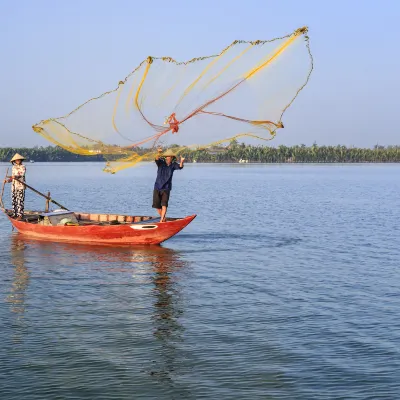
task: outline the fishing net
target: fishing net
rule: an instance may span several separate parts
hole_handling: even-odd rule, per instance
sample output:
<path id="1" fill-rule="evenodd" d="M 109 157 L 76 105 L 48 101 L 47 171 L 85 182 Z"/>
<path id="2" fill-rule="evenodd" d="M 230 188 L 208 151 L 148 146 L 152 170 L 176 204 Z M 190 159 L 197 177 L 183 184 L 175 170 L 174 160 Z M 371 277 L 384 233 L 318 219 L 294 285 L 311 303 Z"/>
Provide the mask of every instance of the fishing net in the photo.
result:
<path id="1" fill-rule="evenodd" d="M 84 155 L 101 155 L 107 160 L 106 171 L 114 173 L 142 161 L 153 160 L 158 147 L 164 148 L 174 145 L 177 154 L 193 149 L 203 149 L 228 144 L 234 139 L 265 141 L 274 138 L 278 129 L 283 128 L 282 116 L 309 80 L 313 65 L 306 28 L 301 28 L 286 36 L 266 41 L 235 41 L 217 55 L 196 58 L 186 62 L 178 62 L 169 57 L 148 57 L 114 89 L 89 100 L 63 117 L 46 119 L 33 126 L 34 131 L 53 143 L 71 152 Z"/>

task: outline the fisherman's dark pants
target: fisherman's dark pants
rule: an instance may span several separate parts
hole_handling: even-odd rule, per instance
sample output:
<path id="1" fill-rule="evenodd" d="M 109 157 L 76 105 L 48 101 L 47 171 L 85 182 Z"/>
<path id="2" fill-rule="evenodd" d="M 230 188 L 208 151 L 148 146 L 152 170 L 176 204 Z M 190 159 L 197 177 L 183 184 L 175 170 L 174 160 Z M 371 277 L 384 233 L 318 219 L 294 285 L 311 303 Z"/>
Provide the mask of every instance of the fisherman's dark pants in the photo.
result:
<path id="1" fill-rule="evenodd" d="M 12 199 L 13 217 L 23 217 L 24 210 L 25 190 L 13 190 L 12 193 Z"/>

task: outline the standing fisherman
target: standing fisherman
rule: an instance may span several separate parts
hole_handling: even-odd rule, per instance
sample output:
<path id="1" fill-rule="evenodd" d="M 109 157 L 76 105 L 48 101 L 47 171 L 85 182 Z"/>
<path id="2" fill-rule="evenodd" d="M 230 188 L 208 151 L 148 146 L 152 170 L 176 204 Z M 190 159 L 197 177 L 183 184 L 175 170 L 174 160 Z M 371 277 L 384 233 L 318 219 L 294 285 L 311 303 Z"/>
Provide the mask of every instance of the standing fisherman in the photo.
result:
<path id="1" fill-rule="evenodd" d="M 155 162 L 158 167 L 157 176 L 153 193 L 153 203 L 152 207 L 155 208 L 161 217 L 160 222 L 165 222 L 167 218 L 165 218 L 167 210 L 170 193 L 172 186 L 172 179 L 174 171 L 183 169 L 185 158 L 181 157 L 180 159 L 180 163 L 175 162 L 176 156 L 172 150 L 167 150 L 161 157 L 162 149 L 158 148 L 158 153 L 155 159 Z"/>
<path id="2" fill-rule="evenodd" d="M 4 182 L 12 182 L 11 195 L 12 193 L 12 199 L 13 217 L 20 221 L 23 217 L 24 211 L 25 186 L 19 182 L 14 179 L 18 179 L 25 182 L 26 168 L 23 164 L 23 160 L 25 160 L 25 158 L 17 153 L 11 160 L 12 165 L 13 164 L 11 177 Z"/>

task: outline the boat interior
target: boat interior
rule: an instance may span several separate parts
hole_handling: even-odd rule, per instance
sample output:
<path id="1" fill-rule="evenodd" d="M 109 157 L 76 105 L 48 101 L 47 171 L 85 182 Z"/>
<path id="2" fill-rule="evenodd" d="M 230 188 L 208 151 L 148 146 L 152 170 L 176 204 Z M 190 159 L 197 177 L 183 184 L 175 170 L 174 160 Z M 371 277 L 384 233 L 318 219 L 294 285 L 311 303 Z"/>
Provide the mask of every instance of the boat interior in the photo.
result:
<path id="1" fill-rule="evenodd" d="M 82 226 L 95 225 L 99 226 L 131 224 L 154 224 L 160 222 L 160 216 L 135 216 L 115 214 L 83 213 L 85 212 L 74 212 L 66 210 L 56 210 L 52 212 L 38 211 L 29 211 L 25 210 L 24 215 L 21 221 L 28 223 L 49 226 Z M 12 210 L 5 209 L 4 211 L 11 219 L 13 214 Z M 166 222 L 177 220 L 181 218 L 166 218 Z"/>

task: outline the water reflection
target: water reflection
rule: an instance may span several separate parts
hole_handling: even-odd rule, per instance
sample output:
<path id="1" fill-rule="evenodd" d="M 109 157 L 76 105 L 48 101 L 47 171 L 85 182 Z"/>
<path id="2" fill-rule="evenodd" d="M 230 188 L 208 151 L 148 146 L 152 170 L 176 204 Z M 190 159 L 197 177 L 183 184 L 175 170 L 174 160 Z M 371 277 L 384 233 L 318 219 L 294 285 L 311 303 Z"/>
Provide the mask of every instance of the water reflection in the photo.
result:
<path id="1" fill-rule="evenodd" d="M 25 311 L 25 298 L 30 276 L 28 268 L 26 266 L 25 252 L 27 248 L 27 244 L 16 235 L 13 235 L 11 239 L 11 262 L 14 268 L 13 280 L 9 295 L 8 295 L 6 300 L 11 304 L 11 311 L 17 314 L 17 320 L 21 320 L 23 318 Z"/>
<path id="2" fill-rule="evenodd" d="M 57 312 L 58 307 L 57 298 L 60 294 L 59 282 L 66 282 L 69 290 L 73 290 L 77 295 L 72 302 L 70 310 L 79 318 L 79 313 L 74 307 L 81 304 L 78 296 L 94 297 L 92 313 L 96 313 L 99 306 L 99 300 L 104 301 L 105 307 L 111 306 L 115 311 L 115 317 L 125 319 L 120 329 L 128 331 L 133 335 L 142 335 L 135 328 L 129 316 L 137 313 L 138 305 L 151 317 L 145 330 L 152 332 L 154 340 L 148 362 L 143 371 L 162 385 L 166 391 L 171 390 L 181 392 L 190 397 L 176 381 L 175 377 L 182 374 L 182 366 L 184 358 L 183 350 L 179 346 L 183 340 L 182 333 L 184 329 L 179 319 L 184 311 L 184 302 L 182 298 L 182 287 L 178 279 L 185 273 L 187 263 L 180 252 L 160 246 L 122 247 L 47 242 L 30 239 L 17 234 L 12 237 L 11 250 L 15 273 L 12 291 L 9 297 L 15 312 L 23 312 L 25 301 L 24 293 L 29 282 L 29 272 L 26 266 L 27 260 L 36 266 L 31 280 L 39 279 L 43 288 L 36 287 L 38 291 L 46 289 L 53 298 L 48 313 Z M 102 336 L 99 330 L 96 334 L 99 339 L 97 346 L 101 348 Z M 106 324 L 108 330 L 113 324 L 112 314 Z M 62 337 L 64 328 L 59 324 L 57 335 Z M 115 346 L 114 350 L 117 355 L 120 348 Z M 53 292 L 54 285 L 58 287 L 57 292 Z"/>
<path id="3" fill-rule="evenodd" d="M 174 378 L 180 372 L 179 370 L 182 364 L 182 350 L 179 349 L 179 343 L 183 342 L 182 333 L 184 329 L 179 319 L 184 311 L 184 305 L 177 277 L 177 270 L 186 266 L 186 263 L 177 252 L 169 251 L 158 257 L 154 258 L 151 262 L 154 272 L 153 277 L 154 291 L 155 295 L 153 319 L 154 323 L 154 334 L 161 346 L 159 364 L 152 372 L 159 380 L 164 382 L 176 389 Z"/>
<path id="4" fill-rule="evenodd" d="M 123 272 L 131 270 L 135 263 L 144 263 L 149 265 L 156 261 L 166 262 L 174 264 L 179 258 L 180 254 L 174 250 L 158 246 L 136 246 L 134 247 L 102 244 L 103 245 L 63 242 L 53 242 L 28 238 L 16 233 L 15 239 L 29 247 L 31 256 L 42 257 L 45 265 L 50 266 L 92 265 L 93 266 L 104 263 L 109 263 L 110 271 Z"/>

